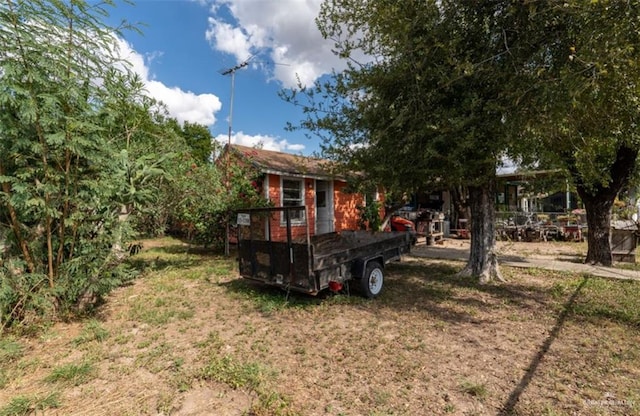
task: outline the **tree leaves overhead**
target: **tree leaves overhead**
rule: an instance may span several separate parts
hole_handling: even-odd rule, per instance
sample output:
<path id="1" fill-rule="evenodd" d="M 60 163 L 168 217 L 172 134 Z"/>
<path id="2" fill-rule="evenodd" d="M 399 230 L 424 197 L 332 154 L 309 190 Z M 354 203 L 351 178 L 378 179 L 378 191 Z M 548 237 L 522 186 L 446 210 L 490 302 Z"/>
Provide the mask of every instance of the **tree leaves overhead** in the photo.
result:
<path id="1" fill-rule="evenodd" d="M 333 40 L 335 54 L 349 60 L 349 69 L 309 88 L 302 88 L 284 98 L 304 107 L 307 117 L 298 126 L 324 138 L 324 155 L 347 162 L 349 170 L 364 171 L 388 188 L 413 191 L 435 183 L 481 182 L 493 174 L 510 139 L 504 127 L 504 116 L 508 103 L 501 90 L 514 71 L 509 47 L 515 44 L 515 30 L 507 30 L 509 2 L 405 1 L 369 1 L 325 1 L 317 21 L 324 36 Z"/>
<path id="2" fill-rule="evenodd" d="M 371 179 L 391 189 L 409 192 L 439 184 L 488 186 L 505 154 L 525 164 L 560 167 L 569 172 L 582 196 L 611 201 L 635 170 L 638 144 L 638 87 L 640 54 L 639 2 L 584 1 L 476 2 L 469 1 L 325 0 L 317 21 L 322 35 L 334 41 L 334 54 L 348 61 L 347 69 L 309 87 L 301 87 L 294 93 L 283 92 L 284 98 L 304 108 L 306 118 L 297 126 L 323 138 L 325 155 L 345 162 L 348 170 L 366 171 Z"/>
<path id="3" fill-rule="evenodd" d="M 529 4 L 522 17 L 528 28 L 528 47 L 521 56 L 521 81 L 515 88 L 518 92 L 518 107 L 512 112 L 514 136 L 521 140 L 514 143 L 512 150 L 527 162 L 541 162 L 547 166 L 559 166 L 568 172 L 586 208 L 589 228 L 587 261 L 610 265 L 612 260 L 609 231 L 612 205 L 617 195 L 631 184 L 635 176 L 637 182 L 638 152 L 640 148 L 640 91 L 638 83 L 640 75 L 640 1 L 619 2 L 603 1 L 586 2 L 576 1 L 563 2 L 541 1 Z"/>
<path id="4" fill-rule="evenodd" d="M 640 75 L 640 14 L 638 1 L 628 2 L 567 2 L 562 5 L 541 1 L 530 11 L 528 20 L 537 31 L 531 31 L 530 41 L 533 49 L 526 60 L 529 71 L 523 79 L 529 86 L 520 99 L 523 118 L 521 133 L 531 133 L 537 140 L 532 141 L 541 157 L 555 158 L 556 163 L 569 164 L 578 169 L 579 174 L 575 179 L 591 187 L 611 181 L 610 166 L 620 145 L 635 147 L 639 145 L 637 124 L 640 112 L 638 82 Z M 555 152 L 544 152 L 550 148 Z"/>

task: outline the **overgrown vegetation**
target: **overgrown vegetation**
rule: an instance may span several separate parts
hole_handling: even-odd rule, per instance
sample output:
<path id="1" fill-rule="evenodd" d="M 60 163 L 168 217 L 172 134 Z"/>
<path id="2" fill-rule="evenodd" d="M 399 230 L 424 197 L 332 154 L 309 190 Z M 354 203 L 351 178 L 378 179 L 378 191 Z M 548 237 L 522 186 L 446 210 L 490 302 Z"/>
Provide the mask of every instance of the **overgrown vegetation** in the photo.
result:
<path id="1" fill-rule="evenodd" d="M 28 1 L 5 0 L 0 7 L 0 42 L 3 46 L 0 52 L 0 216 L 0 332 L 12 325 L 28 325 L 39 320 L 90 312 L 110 291 L 136 277 L 136 271 L 123 262 L 129 255 L 129 245 L 140 235 L 158 236 L 169 231 L 195 243 L 216 247 L 222 246 L 230 210 L 258 201 L 258 190 L 250 184 L 254 176 L 247 168 L 236 167 L 228 183 L 211 158 L 220 151 L 206 127 L 191 123 L 180 124 L 168 116 L 164 105 L 146 96 L 145 85 L 139 76 L 130 72 L 127 63 L 119 58 L 118 30 L 132 27 L 112 28 L 103 23 L 111 3 Z"/>
<path id="2" fill-rule="evenodd" d="M 103 114 L 105 97 L 127 87 L 115 78 L 111 66 L 118 65 L 113 34 L 95 18 L 106 13 L 104 9 L 79 2 L 5 1 L 2 6 L 0 42 L 3 46 L 0 56 L 2 75 L 0 81 L 0 124 L 2 131 L 0 146 L 0 227 L 7 229 L 0 267 L 0 327 L 28 319 L 30 314 L 40 315 L 75 305 L 83 307 L 131 277 L 120 265 L 114 245 L 127 239 L 130 229 L 119 219 L 120 207 L 128 202 L 124 190 L 130 172 L 126 168 L 126 150 L 111 136 L 104 134 L 105 117 L 114 113 Z"/>
<path id="3" fill-rule="evenodd" d="M 377 201 L 370 201 L 366 206 L 358 205 L 356 208 L 359 214 L 358 224 L 361 229 L 366 230 L 366 229 L 379 231 L 381 227 L 382 223 L 382 219 L 380 218 L 380 214 L 381 204 Z"/>

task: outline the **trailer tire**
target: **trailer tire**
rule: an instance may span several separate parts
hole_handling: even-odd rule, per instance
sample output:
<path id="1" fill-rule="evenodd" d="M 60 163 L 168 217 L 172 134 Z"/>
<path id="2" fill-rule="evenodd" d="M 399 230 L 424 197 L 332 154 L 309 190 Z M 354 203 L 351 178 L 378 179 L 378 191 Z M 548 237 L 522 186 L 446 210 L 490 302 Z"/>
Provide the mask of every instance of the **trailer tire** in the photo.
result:
<path id="1" fill-rule="evenodd" d="M 361 280 L 361 289 L 364 296 L 371 299 L 377 297 L 382 291 L 384 280 L 384 275 L 382 266 L 376 261 L 372 261 L 367 263 L 364 275 Z"/>

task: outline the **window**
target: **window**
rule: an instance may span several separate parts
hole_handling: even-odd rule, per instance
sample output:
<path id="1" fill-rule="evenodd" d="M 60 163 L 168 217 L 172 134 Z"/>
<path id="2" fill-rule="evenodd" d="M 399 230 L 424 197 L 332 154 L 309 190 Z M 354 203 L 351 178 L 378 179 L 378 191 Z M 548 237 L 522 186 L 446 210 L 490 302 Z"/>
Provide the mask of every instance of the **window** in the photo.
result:
<path id="1" fill-rule="evenodd" d="M 299 206 L 304 206 L 304 183 L 302 180 L 288 179 L 282 179 L 282 204 L 284 207 Z M 301 222 L 304 221 L 304 211 L 291 212 L 291 221 Z M 283 215 L 282 222 L 286 221 L 285 220 Z"/>
<path id="2" fill-rule="evenodd" d="M 367 206 L 375 202 L 379 201 L 379 196 L 378 192 L 376 188 L 370 188 L 365 192 L 364 197 L 364 202 L 365 206 Z"/>
<path id="3" fill-rule="evenodd" d="M 316 190 L 316 207 L 319 208 L 326 208 L 327 206 L 326 190 Z"/>

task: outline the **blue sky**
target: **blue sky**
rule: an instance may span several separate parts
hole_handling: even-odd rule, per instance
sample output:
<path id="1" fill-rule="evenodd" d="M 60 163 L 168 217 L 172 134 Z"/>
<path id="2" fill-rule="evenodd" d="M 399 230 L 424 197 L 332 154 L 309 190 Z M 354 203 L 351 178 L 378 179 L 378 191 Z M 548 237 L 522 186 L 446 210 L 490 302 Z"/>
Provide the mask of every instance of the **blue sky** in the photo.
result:
<path id="1" fill-rule="evenodd" d="M 334 68 L 340 69 L 343 64 L 330 53 L 331 42 L 323 40 L 314 23 L 321 0 L 140 0 L 132 4 L 118 2 L 116 8 L 110 9 L 109 25 L 118 25 L 123 19 L 132 23 L 141 22 L 142 35 L 132 31 L 124 32 L 120 48 L 122 54 L 146 82 L 149 95 L 161 100 L 168 106 L 170 114 L 182 121 L 197 122 L 208 126 L 216 140 L 227 142 L 231 86 L 231 75 L 223 76 L 220 71 L 233 67 L 253 56 L 248 66 L 236 72 L 233 107 L 232 142 L 251 146 L 260 143 L 264 148 L 307 155 L 318 150 L 318 140 L 306 138 L 303 132 L 287 132 L 284 127 L 288 121 L 295 123 L 303 117 L 299 109 L 279 99 L 278 92 L 283 88 L 294 87 L 297 77 L 308 85 Z"/>

